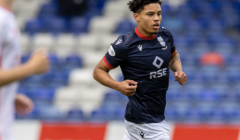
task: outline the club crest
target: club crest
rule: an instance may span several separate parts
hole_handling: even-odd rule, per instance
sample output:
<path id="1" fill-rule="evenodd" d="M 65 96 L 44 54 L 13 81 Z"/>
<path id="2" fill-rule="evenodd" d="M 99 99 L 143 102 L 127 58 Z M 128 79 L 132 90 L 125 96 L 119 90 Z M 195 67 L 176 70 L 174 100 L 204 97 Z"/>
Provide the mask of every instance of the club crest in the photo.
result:
<path id="1" fill-rule="evenodd" d="M 166 45 L 162 37 L 159 37 L 157 38 L 160 43 L 164 48 Z"/>

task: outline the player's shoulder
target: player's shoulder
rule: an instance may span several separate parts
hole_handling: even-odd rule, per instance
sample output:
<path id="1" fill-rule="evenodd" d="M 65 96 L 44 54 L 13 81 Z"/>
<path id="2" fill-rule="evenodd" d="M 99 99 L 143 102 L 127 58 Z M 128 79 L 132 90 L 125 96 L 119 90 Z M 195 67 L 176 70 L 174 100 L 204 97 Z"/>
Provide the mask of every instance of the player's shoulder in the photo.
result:
<path id="1" fill-rule="evenodd" d="M 164 27 L 160 27 L 159 32 L 159 33 L 163 33 L 171 37 L 172 37 L 172 33 L 166 28 Z"/>
<path id="2" fill-rule="evenodd" d="M 0 21 L 1 25 L 6 24 L 8 24 L 8 20 L 10 16 L 10 12 L 5 10 L 1 8 L 0 9 Z"/>
<path id="3" fill-rule="evenodd" d="M 123 35 L 120 35 L 114 43 L 111 44 L 119 48 L 123 49 L 127 49 L 129 45 L 134 39 L 134 32 L 132 31 L 128 33 Z"/>

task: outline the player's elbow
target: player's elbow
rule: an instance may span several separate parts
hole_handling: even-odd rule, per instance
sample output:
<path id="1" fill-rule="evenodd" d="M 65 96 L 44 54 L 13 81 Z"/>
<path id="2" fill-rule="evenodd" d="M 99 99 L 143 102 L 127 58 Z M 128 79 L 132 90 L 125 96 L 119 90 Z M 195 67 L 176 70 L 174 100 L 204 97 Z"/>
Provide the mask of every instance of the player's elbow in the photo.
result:
<path id="1" fill-rule="evenodd" d="M 93 72 L 93 77 L 96 81 L 97 79 L 97 68 L 95 68 Z"/>

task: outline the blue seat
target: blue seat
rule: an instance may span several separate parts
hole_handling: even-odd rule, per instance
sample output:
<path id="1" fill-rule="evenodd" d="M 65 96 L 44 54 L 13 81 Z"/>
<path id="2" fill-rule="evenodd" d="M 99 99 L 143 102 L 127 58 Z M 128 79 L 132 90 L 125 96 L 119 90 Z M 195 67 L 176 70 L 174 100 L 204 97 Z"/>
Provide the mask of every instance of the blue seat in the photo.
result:
<path id="1" fill-rule="evenodd" d="M 217 108 L 212 109 L 209 115 L 209 120 L 217 122 L 222 122 L 224 119 L 223 114 L 223 110 L 221 108 L 217 107 Z"/>
<path id="2" fill-rule="evenodd" d="M 222 116 L 223 120 L 228 122 L 233 119 L 235 115 L 236 117 L 236 113 L 239 108 L 238 104 L 233 102 L 225 102 L 227 103 L 222 103 L 220 107 L 222 108 Z"/>
<path id="3" fill-rule="evenodd" d="M 232 82 L 240 81 L 240 72 L 239 74 L 240 67 L 238 66 L 230 66 L 226 67 L 226 73 L 229 81 Z"/>
<path id="4" fill-rule="evenodd" d="M 69 71 L 50 71 L 49 73 L 45 74 L 45 81 L 42 81 L 45 83 L 42 83 L 51 87 L 57 87 L 62 86 L 67 84 L 68 79 L 69 75 Z"/>
<path id="5" fill-rule="evenodd" d="M 183 70 L 187 76 L 187 79 L 190 80 L 194 80 L 195 78 L 196 73 L 197 71 L 196 66 L 190 65 L 190 66 L 188 65 L 184 65 L 183 68 Z"/>
<path id="6" fill-rule="evenodd" d="M 239 54 L 233 54 L 228 58 L 230 59 L 226 59 L 226 64 L 233 65 L 237 65 L 235 66 L 239 65 L 240 59 L 240 58 Z"/>
<path id="7" fill-rule="evenodd" d="M 238 102 L 240 99 L 240 89 L 239 84 L 236 84 L 236 86 L 233 90 L 233 91 L 235 95 L 235 97 L 234 95 L 235 99 L 237 99 Z"/>
<path id="8" fill-rule="evenodd" d="M 196 4 L 196 10 L 201 14 L 210 14 L 214 15 L 215 13 L 215 11 L 212 7 L 211 3 L 208 2 L 210 1 L 204 1 L 200 3 L 198 1 Z M 202 10 L 203 8 L 204 10 L 205 11 Z"/>
<path id="9" fill-rule="evenodd" d="M 195 101 L 200 99 L 200 97 L 205 88 L 203 84 L 201 83 L 188 83 L 186 86 L 186 94 L 189 100 Z"/>
<path id="10" fill-rule="evenodd" d="M 50 17 L 39 17 L 39 19 L 42 23 L 42 32 L 49 32 L 53 34 L 54 35 L 59 35 L 61 33 L 65 32 L 66 30 L 65 31 L 66 27 L 65 29 L 66 25 L 66 21 L 62 18 L 53 16 L 48 16 Z"/>
<path id="11" fill-rule="evenodd" d="M 39 113 L 40 119 L 46 121 L 58 121 L 62 120 L 66 117 L 59 109 L 54 107 L 50 105 L 42 105 L 44 106 L 39 106 L 35 108 L 38 109 Z"/>
<path id="12" fill-rule="evenodd" d="M 167 100 L 184 100 L 186 98 L 185 93 L 182 86 L 179 86 L 181 85 L 177 83 L 172 80 L 169 84 L 169 88 L 167 92 Z"/>
<path id="13" fill-rule="evenodd" d="M 50 32 L 51 33 L 54 35 L 59 35 L 60 33 L 64 33 L 66 30 L 66 22 L 63 18 L 55 17 L 57 18 L 52 18 L 50 22 L 49 20 L 50 24 L 46 25 L 48 28 L 48 29 Z"/>
<path id="14" fill-rule="evenodd" d="M 128 101 L 128 98 L 120 93 L 121 92 L 114 90 L 110 90 L 112 91 L 107 92 L 104 97 L 104 103 L 109 103 L 119 105 L 125 106 Z"/>
<path id="15" fill-rule="evenodd" d="M 201 23 L 200 23 L 196 20 L 190 20 L 185 22 L 185 27 L 187 30 L 196 31 L 201 31 L 202 27 Z"/>
<path id="16" fill-rule="evenodd" d="M 220 68 L 216 66 L 202 66 L 201 69 L 202 77 L 204 81 L 208 81 L 211 82 L 218 78 L 218 75 L 220 75 Z"/>
<path id="17" fill-rule="evenodd" d="M 134 23 L 130 20 L 126 19 L 127 20 L 123 20 L 118 23 L 115 30 L 115 33 L 121 34 L 125 34 L 129 32 L 135 28 L 136 27 Z"/>
<path id="18" fill-rule="evenodd" d="M 226 97 L 227 95 L 231 90 L 230 86 L 228 81 L 224 81 L 226 82 L 217 82 L 213 84 L 215 85 L 212 85 L 211 89 L 215 90 L 217 93 L 218 94 L 222 96 L 222 97 Z"/>
<path id="19" fill-rule="evenodd" d="M 191 12 L 192 14 L 192 10 L 190 6 L 186 4 L 180 4 L 182 5 L 178 6 L 177 10 L 175 14 L 177 15 L 175 16 L 184 20 L 190 20 L 192 15 Z"/>
<path id="20" fill-rule="evenodd" d="M 53 88 L 37 88 L 36 90 L 31 93 L 30 93 L 32 97 L 33 100 L 36 101 L 49 103 L 53 103 L 52 102 L 54 98 L 55 93 L 55 89 Z"/>
<path id="21" fill-rule="evenodd" d="M 49 59 L 52 64 L 56 64 L 60 63 L 60 61 L 57 55 L 55 54 L 48 54 L 48 57 Z"/>
<path id="22" fill-rule="evenodd" d="M 124 119 L 125 111 L 125 107 L 121 107 L 116 109 L 115 109 L 112 119 L 113 120 L 119 120 L 123 121 Z"/>
<path id="23" fill-rule="evenodd" d="M 67 67 L 72 69 L 75 68 L 79 68 L 83 67 L 83 58 L 81 56 L 74 54 L 67 56 L 65 59 L 64 67 Z"/>
<path id="24" fill-rule="evenodd" d="M 208 30 L 210 30 L 214 32 L 216 31 L 220 31 L 224 32 L 225 28 L 226 29 L 223 23 L 218 20 L 212 20 L 208 22 Z"/>
<path id="25" fill-rule="evenodd" d="M 196 107 L 190 107 L 190 109 L 189 107 L 187 111 L 186 109 L 186 121 L 190 122 L 191 121 L 198 122 L 204 120 L 204 116 L 202 116 L 202 113 L 200 109 Z"/>
<path id="26" fill-rule="evenodd" d="M 174 114 L 176 115 L 175 118 L 177 121 L 183 121 L 187 119 L 187 111 L 189 110 L 190 106 L 190 104 L 186 103 L 182 102 L 184 103 L 179 102 L 177 103 L 174 105 L 173 104 L 174 110 Z"/>
<path id="27" fill-rule="evenodd" d="M 46 16 L 44 17 L 49 16 L 56 16 L 57 14 L 57 5 L 53 3 L 45 3 L 47 4 L 43 4 L 40 8 L 38 15 L 39 17 L 43 17 Z"/>
<path id="28" fill-rule="evenodd" d="M 100 122 L 104 121 L 108 121 L 112 119 L 113 112 L 109 112 L 105 109 L 104 108 L 100 108 L 98 109 L 97 109 L 93 111 L 92 112 L 89 119 L 91 121 L 96 121 Z"/>
<path id="29" fill-rule="evenodd" d="M 170 31 L 173 31 L 180 32 L 184 26 L 183 27 L 183 22 L 181 18 L 167 18 L 167 17 L 162 21 L 161 26 L 166 27 L 170 29 L 172 30 Z"/>
<path id="30" fill-rule="evenodd" d="M 188 45 L 186 39 L 186 37 L 184 36 L 175 36 L 174 39 L 174 43 L 177 44 L 181 44 L 181 46 L 183 46 L 186 45 L 184 46 Z"/>
<path id="31" fill-rule="evenodd" d="M 78 34 L 84 33 L 88 31 L 88 20 L 85 18 L 81 18 L 77 17 L 79 18 L 74 18 L 70 20 L 70 29 L 71 33 L 75 34 L 76 35 L 80 35 Z"/>
<path id="32" fill-rule="evenodd" d="M 165 117 L 167 121 L 176 121 L 180 120 L 180 116 L 178 116 L 178 113 L 175 107 L 169 106 L 167 106 L 165 110 Z"/>
<path id="33" fill-rule="evenodd" d="M 67 116 L 67 119 L 70 120 L 80 121 L 84 119 L 83 111 L 80 109 L 70 109 Z"/>
<path id="34" fill-rule="evenodd" d="M 223 5 L 224 4 L 219 1 L 213 1 L 211 2 L 210 3 L 212 8 L 216 11 L 221 11 L 223 6 Z"/>
<path id="35" fill-rule="evenodd" d="M 200 100 L 209 101 L 219 101 L 221 99 L 221 95 L 216 92 L 218 91 L 211 89 L 205 89 L 204 91 L 203 89 L 200 95 Z"/>
<path id="36" fill-rule="evenodd" d="M 199 64 L 199 55 L 197 55 L 193 53 L 188 53 L 184 54 L 180 54 L 182 64 L 185 65 L 189 65 L 198 66 Z"/>
<path id="37" fill-rule="evenodd" d="M 119 93 L 116 91 L 117 92 L 113 91 L 115 92 L 110 92 L 106 93 L 104 97 L 104 101 L 111 101 L 115 102 L 119 101 L 120 93 Z"/>
<path id="38" fill-rule="evenodd" d="M 28 21 L 27 20 L 24 31 L 30 35 L 31 36 L 33 36 L 37 33 L 41 32 L 42 28 L 42 24 L 41 21 L 40 21 L 37 19 L 33 19 Z"/>
<path id="39" fill-rule="evenodd" d="M 199 111 L 199 116 L 200 114 L 199 118 L 200 116 L 199 120 L 204 121 L 208 121 L 210 120 L 210 116 L 213 110 L 216 108 L 214 103 L 212 102 L 207 102 L 209 101 L 205 102 L 201 101 L 199 104 L 198 103 L 196 107 Z"/>
<path id="40" fill-rule="evenodd" d="M 88 20 L 92 20 L 90 19 L 96 16 L 101 16 L 102 14 L 102 10 L 91 7 L 88 9 L 87 10 L 84 14 L 83 17 L 87 19 Z"/>

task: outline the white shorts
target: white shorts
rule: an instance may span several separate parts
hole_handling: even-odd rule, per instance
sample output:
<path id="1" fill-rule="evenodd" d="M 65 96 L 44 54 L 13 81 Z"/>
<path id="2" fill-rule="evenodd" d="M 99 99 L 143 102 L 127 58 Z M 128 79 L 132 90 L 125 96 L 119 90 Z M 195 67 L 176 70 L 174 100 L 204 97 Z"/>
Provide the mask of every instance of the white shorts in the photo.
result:
<path id="1" fill-rule="evenodd" d="M 130 122 L 126 120 L 125 121 L 125 125 L 127 130 L 126 131 L 123 140 L 170 140 L 170 138 L 168 134 L 170 129 L 168 125 L 165 121 L 163 121 L 159 123 L 155 123 L 141 124 L 137 124 Z"/>

